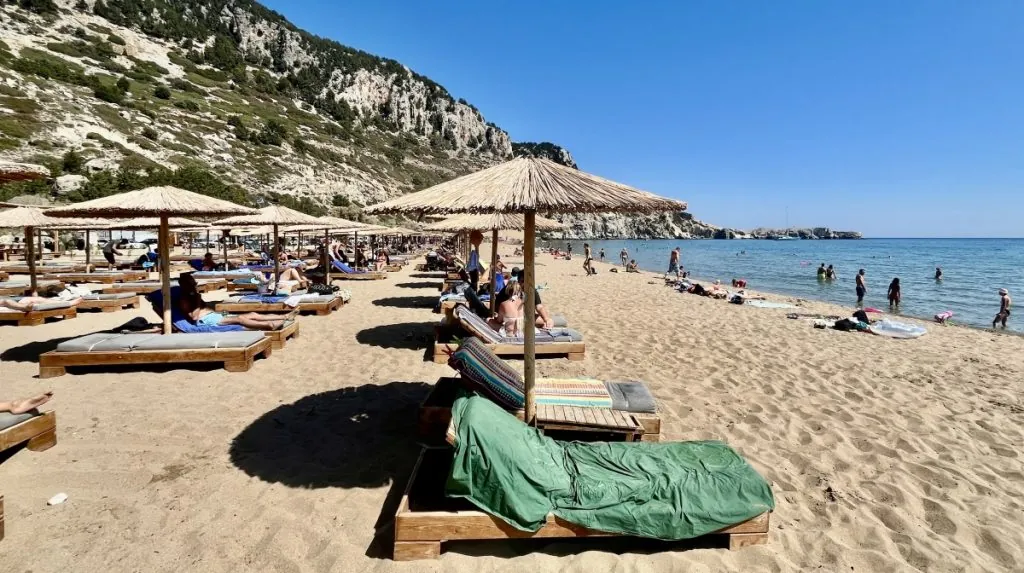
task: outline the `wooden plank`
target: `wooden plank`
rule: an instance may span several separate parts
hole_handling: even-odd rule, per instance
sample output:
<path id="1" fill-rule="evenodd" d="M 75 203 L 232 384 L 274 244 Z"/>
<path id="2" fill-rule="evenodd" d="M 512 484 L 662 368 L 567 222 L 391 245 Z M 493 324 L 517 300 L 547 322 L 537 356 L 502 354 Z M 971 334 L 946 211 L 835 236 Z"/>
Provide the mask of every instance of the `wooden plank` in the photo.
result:
<path id="1" fill-rule="evenodd" d="M 37 437 L 55 431 L 56 425 L 56 414 L 52 411 L 48 411 L 25 421 L 0 431 L 0 452 L 1 452 Z M 40 449 L 46 449 L 50 446 L 48 446 Z"/>
<path id="2" fill-rule="evenodd" d="M 750 546 L 767 544 L 769 540 L 769 536 L 768 533 L 754 533 L 750 534 L 729 534 L 729 550 L 736 550 Z"/>
<path id="3" fill-rule="evenodd" d="M 62 375 L 61 370 L 73 366 L 103 366 L 127 364 L 161 364 L 221 362 L 236 368 L 246 365 L 251 366 L 253 356 L 262 354 L 268 357 L 272 349 L 272 341 L 266 337 L 246 348 L 178 350 L 148 350 L 85 352 L 65 352 L 51 351 L 40 355 L 40 378 Z"/>
<path id="4" fill-rule="evenodd" d="M 0 541 L 2 541 L 5 533 L 4 528 L 4 508 L 3 497 L 4 496 L 0 495 Z"/>
<path id="5" fill-rule="evenodd" d="M 415 542 L 409 542 L 395 541 L 393 548 L 393 561 L 408 561 L 424 559 L 436 559 L 440 557 L 441 551 L 441 541 Z"/>
<path id="6" fill-rule="evenodd" d="M 60 317 L 64 319 L 72 319 L 77 317 L 77 311 L 74 307 L 64 308 L 39 311 L 21 312 L 0 312 L 0 322 L 16 322 L 20 326 L 32 326 L 41 324 L 47 319 Z"/>

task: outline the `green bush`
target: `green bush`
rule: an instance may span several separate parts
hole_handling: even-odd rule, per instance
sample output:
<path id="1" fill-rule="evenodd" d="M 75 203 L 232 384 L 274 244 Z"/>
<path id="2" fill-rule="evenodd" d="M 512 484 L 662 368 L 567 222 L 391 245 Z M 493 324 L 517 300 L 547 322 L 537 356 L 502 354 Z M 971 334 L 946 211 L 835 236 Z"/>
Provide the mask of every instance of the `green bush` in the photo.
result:
<path id="1" fill-rule="evenodd" d="M 227 125 L 236 128 L 244 128 L 244 124 L 241 116 L 237 115 L 231 115 L 227 120 Z"/>
<path id="2" fill-rule="evenodd" d="M 84 165 L 84 160 L 78 153 L 73 150 L 69 150 L 62 156 L 62 168 L 63 172 L 73 174 L 80 173 Z"/>
<path id="3" fill-rule="evenodd" d="M 145 126 L 142 131 L 142 135 L 148 139 L 153 140 L 157 140 L 159 136 L 158 132 L 154 128 L 150 126 Z"/>
<path id="4" fill-rule="evenodd" d="M 126 43 L 124 39 L 114 34 L 109 34 L 107 37 L 107 41 L 113 44 L 124 46 Z"/>
<path id="5" fill-rule="evenodd" d="M 117 80 L 116 86 L 122 93 L 127 94 L 130 89 L 131 85 L 130 80 L 126 77 L 122 77 Z"/>
<path id="6" fill-rule="evenodd" d="M 54 15 L 58 13 L 58 8 L 52 0 L 19 0 L 18 3 L 21 8 L 38 14 L 49 14 Z"/>
<path id="7" fill-rule="evenodd" d="M 165 100 L 170 99 L 171 95 L 170 91 L 167 87 L 163 86 L 157 86 L 154 90 L 153 94 L 156 98 Z"/>
<path id="8" fill-rule="evenodd" d="M 258 143 L 267 145 L 280 146 L 284 141 L 287 136 L 287 130 L 284 125 L 275 119 L 268 119 L 264 124 L 257 136 Z"/>
<path id="9" fill-rule="evenodd" d="M 94 88 L 94 96 L 103 101 L 111 103 L 120 104 L 124 101 L 124 93 L 116 86 L 112 86 L 104 84 L 100 84 Z"/>
<path id="10" fill-rule="evenodd" d="M 174 102 L 174 106 L 188 111 L 196 112 L 200 111 L 200 107 L 195 101 L 187 99 L 182 99 Z"/>

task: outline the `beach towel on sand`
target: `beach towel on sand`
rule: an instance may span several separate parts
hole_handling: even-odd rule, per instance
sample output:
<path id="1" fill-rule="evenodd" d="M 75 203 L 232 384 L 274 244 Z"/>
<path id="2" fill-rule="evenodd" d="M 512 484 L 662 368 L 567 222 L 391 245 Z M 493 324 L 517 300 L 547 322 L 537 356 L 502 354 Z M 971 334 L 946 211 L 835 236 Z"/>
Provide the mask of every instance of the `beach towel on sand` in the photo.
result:
<path id="1" fill-rule="evenodd" d="M 537 531 L 550 513 L 572 523 L 595 530 L 669 540 L 685 539 L 707 534 L 744 521 L 775 508 L 770 485 L 741 456 L 724 443 L 709 441 L 685 442 L 605 442 L 587 443 L 555 441 L 517 419 L 481 396 L 461 396 L 453 405 L 450 435 L 454 436 L 455 455 L 445 489 L 448 496 L 464 498 L 522 531 Z"/>

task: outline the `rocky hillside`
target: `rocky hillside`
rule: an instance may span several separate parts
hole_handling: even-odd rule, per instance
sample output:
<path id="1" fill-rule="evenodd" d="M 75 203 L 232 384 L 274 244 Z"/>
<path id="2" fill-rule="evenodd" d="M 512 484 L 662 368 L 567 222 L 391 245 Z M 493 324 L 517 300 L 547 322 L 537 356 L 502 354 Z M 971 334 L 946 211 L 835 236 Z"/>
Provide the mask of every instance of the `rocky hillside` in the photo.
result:
<path id="1" fill-rule="evenodd" d="M 309 210 L 334 206 L 353 215 L 360 205 L 379 201 L 395 194 L 421 188 L 511 157 L 512 145 L 507 133 L 488 121 L 467 101 L 455 98 L 440 85 L 400 64 L 300 31 L 279 15 L 249 0 L 25 0 L 0 3 L 0 157 L 46 164 L 62 179 L 58 189 L 71 201 L 121 191 L 135 184 L 168 181 L 225 196 L 258 203 L 265 196 L 280 196 Z M 26 192 L 20 188 L 3 190 L 6 195 Z"/>

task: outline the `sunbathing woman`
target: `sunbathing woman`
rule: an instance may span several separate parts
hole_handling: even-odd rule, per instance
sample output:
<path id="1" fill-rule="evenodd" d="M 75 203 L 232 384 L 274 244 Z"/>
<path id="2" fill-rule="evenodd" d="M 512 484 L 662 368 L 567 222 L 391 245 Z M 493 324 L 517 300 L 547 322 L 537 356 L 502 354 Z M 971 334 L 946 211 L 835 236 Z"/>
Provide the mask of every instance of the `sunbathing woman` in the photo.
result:
<path id="1" fill-rule="evenodd" d="M 273 315 L 254 313 L 248 313 L 240 315 L 226 315 L 212 310 L 207 306 L 200 293 L 195 290 L 195 281 L 189 272 L 179 276 L 180 295 L 176 302 L 180 311 L 186 315 L 191 322 L 202 325 L 211 326 L 231 325 L 236 324 L 252 330 L 274 330 L 280 328 L 284 322 L 297 314 L 297 309 L 286 315 Z"/>
<path id="2" fill-rule="evenodd" d="M 524 324 L 524 298 L 522 285 L 519 281 L 515 281 L 506 286 L 508 297 L 498 306 L 497 313 L 497 321 L 498 329 L 502 336 L 515 337 L 522 337 Z"/>
<path id="3" fill-rule="evenodd" d="M 53 391 L 49 391 L 42 394 L 34 396 L 30 398 L 8 401 L 0 401 L 0 412 L 8 412 L 15 415 L 29 412 L 46 403 L 53 397 Z"/>
<path id="4" fill-rule="evenodd" d="M 16 300 L 12 299 L 0 298 L 0 308 L 6 308 L 21 312 L 30 312 L 34 310 L 36 305 L 57 302 L 61 302 L 64 300 L 57 298 L 35 297 L 26 296 Z M 66 300 L 71 307 L 77 307 L 82 301 L 81 297 Z"/>

